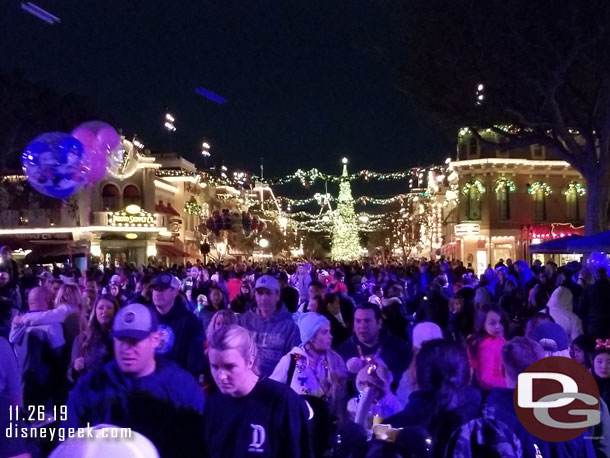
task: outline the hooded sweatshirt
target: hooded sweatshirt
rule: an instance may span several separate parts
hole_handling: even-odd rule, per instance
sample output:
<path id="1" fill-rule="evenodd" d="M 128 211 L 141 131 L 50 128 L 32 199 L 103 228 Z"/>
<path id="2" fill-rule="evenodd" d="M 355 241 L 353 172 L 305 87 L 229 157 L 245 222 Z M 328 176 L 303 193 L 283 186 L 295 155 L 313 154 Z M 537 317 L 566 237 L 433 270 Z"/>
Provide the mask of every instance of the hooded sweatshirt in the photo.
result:
<path id="1" fill-rule="evenodd" d="M 565 331 L 570 341 L 570 342 L 583 333 L 582 324 L 581 320 L 577 315 L 573 313 L 573 296 L 571 290 L 563 286 L 558 286 L 553 292 L 547 304 L 549 314 Z"/>
<path id="2" fill-rule="evenodd" d="M 281 302 L 276 312 L 266 320 L 263 319 L 257 310 L 252 310 L 238 317 L 238 324 L 251 332 L 257 345 L 259 352 L 259 370 L 261 375 L 267 377 L 271 375 L 274 369 L 282 357 L 288 353 L 292 348 L 297 346 L 301 343 L 299 331 L 291 314 Z"/>
<path id="3" fill-rule="evenodd" d="M 156 308 L 153 308 L 157 316 L 159 323 L 159 330 L 161 333 L 161 341 L 155 353 L 160 357 L 174 361 L 181 367 L 197 378 L 203 371 L 203 348 L 204 336 L 202 327 L 196 316 L 188 311 L 184 303 L 179 296 L 177 297 L 175 303 L 168 313 L 164 315 L 160 314 Z"/>
<path id="4" fill-rule="evenodd" d="M 153 374 L 137 378 L 122 373 L 114 360 L 97 371 L 90 372 L 83 376 L 69 396 L 66 427 L 81 427 L 103 423 L 132 428 L 150 439 L 156 446 L 163 457 L 200 456 L 203 445 L 201 441 L 202 416 L 204 401 L 203 394 L 193 377 L 174 363 L 169 361 L 158 363 Z"/>

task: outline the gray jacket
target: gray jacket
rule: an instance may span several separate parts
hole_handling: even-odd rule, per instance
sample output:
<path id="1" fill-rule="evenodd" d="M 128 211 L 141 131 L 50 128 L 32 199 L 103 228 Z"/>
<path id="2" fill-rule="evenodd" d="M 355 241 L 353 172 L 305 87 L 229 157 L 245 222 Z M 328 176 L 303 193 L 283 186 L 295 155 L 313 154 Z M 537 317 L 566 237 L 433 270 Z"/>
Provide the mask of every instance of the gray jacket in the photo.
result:
<path id="1" fill-rule="evenodd" d="M 260 375 L 267 377 L 271 375 L 279 360 L 293 348 L 301 343 L 299 331 L 290 313 L 286 308 L 283 303 L 280 303 L 278 310 L 265 321 L 260 315 L 257 310 L 252 310 L 246 313 L 239 315 L 238 320 L 239 325 L 249 330 L 253 335 L 258 348 L 259 360 L 259 366 Z"/>

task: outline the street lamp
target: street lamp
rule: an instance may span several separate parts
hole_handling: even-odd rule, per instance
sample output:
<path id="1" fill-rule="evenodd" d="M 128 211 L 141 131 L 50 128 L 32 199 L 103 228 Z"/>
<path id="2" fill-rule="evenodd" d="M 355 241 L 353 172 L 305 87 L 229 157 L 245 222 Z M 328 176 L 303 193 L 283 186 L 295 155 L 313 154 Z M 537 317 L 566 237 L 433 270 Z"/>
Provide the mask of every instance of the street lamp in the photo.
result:
<path id="1" fill-rule="evenodd" d="M 210 149 L 211 148 L 210 144 L 206 141 L 205 140 L 202 144 L 202 150 L 201 154 L 203 155 L 204 159 L 205 168 L 207 169 L 208 165 L 207 164 L 207 159 L 211 156 Z"/>

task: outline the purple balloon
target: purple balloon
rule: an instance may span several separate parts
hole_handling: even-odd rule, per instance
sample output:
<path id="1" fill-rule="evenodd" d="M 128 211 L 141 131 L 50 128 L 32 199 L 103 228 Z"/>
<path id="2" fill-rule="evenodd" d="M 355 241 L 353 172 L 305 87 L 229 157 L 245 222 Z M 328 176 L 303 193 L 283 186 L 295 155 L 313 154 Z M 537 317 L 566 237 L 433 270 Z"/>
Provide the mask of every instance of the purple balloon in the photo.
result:
<path id="1" fill-rule="evenodd" d="M 101 151 L 95 147 L 87 148 L 86 149 L 91 169 L 88 181 L 91 184 L 95 183 L 102 179 L 105 176 L 108 159 L 107 153 L 105 151 Z"/>
<path id="2" fill-rule="evenodd" d="M 101 129 L 97 132 L 97 146 L 103 148 L 109 152 L 114 150 L 121 146 L 121 139 L 119 135 L 114 128 L 108 126 Z"/>
<path id="3" fill-rule="evenodd" d="M 92 146 L 96 139 L 95 133 L 91 130 L 81 125 L 72 131 L 71 135 L 80 141 L 86 149 Z"/>
<path id="4" fill-rule="evenodd" d="M 111 154 L 121 146 L 121 140 L 119 135 L 114 128 L 105 122 L 97 121 L 88 121 L 77 126 L 72 132 L 72 136 L 80 140 L 84 147 L 86 155 L 91 165 L 91 172 L 88 178 L 88 182 L 92 184 L 102 179 L 105 175 Z"/>

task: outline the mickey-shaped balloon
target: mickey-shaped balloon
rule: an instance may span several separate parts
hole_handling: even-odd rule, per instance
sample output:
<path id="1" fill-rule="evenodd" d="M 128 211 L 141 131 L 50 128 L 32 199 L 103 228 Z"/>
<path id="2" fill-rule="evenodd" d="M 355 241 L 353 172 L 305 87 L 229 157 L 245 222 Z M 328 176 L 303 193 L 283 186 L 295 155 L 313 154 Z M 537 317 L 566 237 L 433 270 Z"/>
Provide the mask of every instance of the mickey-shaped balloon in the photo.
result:
<path id="1" fill-rule="evenodd" d="M 90 172 L 90 162 L 84 151 L 84 147 L 80 141 L 66 133 L 60 132 L 50 132 L 38 136 L 27 145 L 22 155 L 22 166 L 24 173 L 32 187 L 41 193 L 54 198 L 64 199 L 77 192 L 87 183 Z"/>

